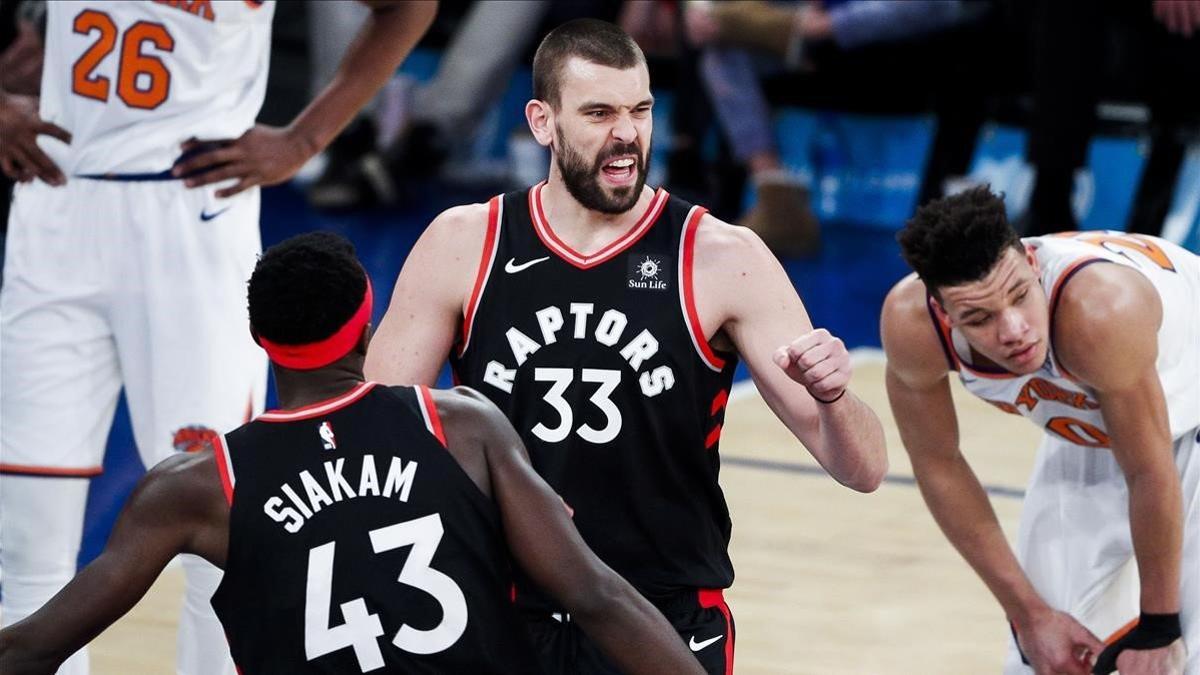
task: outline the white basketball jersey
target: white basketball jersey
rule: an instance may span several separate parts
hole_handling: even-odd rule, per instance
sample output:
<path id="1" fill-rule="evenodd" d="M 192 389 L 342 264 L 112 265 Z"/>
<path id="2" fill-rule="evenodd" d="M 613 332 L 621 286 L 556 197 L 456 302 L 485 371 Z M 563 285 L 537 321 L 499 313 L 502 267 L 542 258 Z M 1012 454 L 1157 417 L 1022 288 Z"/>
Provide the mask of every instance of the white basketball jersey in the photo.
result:
<path id="1" fill-rule="evenodd" d="M 72 133 L 70 145 L 42 135 L 38 142 L 67 175 L 152 172 L 167 171 L 179 156 L 181 143 L 193 137 L 201 140 L 236 138 L 252 126 L 263 101 L 267 78 L 273 1 L 233 0 L 120 0 L 112 1 L 59 1 L 47 3 L 47 33 L 40 105 L 41 116 Z"/>
<path id="2" fill-rule="evenodd" d="M 1023 239 L 1025 244 L 1034 248 L 1040 267 L 1042 285 L 1049 301 L 1050 327 L 1062 289 L 1076 272 L 1092 263 L 1117 264 L 1136 269 L 1150 281 L 1159 294 L 1163 310 L 1162 324 L 1159 328 L 1157 368 L 1167 404 L 1172 438 L 1177 438 L 1200 426 L 1200 257 L 1165 240 L 1148 236 L 1114 232 L 1092 231 Z M 1075 380 L 1054 357 L 1055 337 L 1052 327 L 1048 357 L 1041 369 L 1029 375 L 1015 375 L 1003 370 L 972 364 L 970 347 L 962 334 L 935 318 L 944 349 L 967 390 L 1007 412 L 1024 416 L 1054 435 L 1074 444 L 1090 447 L 1109 447 L 1109 437 L 1094 390 Z"/>

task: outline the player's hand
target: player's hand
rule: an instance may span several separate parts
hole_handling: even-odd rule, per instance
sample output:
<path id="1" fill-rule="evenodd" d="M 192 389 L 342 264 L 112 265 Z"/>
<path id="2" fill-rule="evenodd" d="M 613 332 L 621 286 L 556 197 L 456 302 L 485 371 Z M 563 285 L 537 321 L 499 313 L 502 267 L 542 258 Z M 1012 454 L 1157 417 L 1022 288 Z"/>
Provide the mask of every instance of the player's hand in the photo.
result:
<path id="1" fill-rule="evenodd" d="M 780 348 L 773 354 L 773 360 L 790 378 L 806 387 L 812 396 L 824 401 L 831 401 L 841 396 L 849 384 L 851 373 L 850 357 L 843 341 L 823 329 L 816 329 Z"/>
<path id="2" fill-rule="evenodd" d="M 1122 675 L 1182 675 L 1186 664 L 1187 656 L 1187 651 L 1182 638 L 1166 646 L 1158 649 L 1142 650 L 1127 648 L 1121 652 L 1117 659 L 1117 670 Z"/>
<path id="3" fill-rule="evenodd" d="M 0 168 L 6 176 L 18 182 L 28 182 L 36 177 L 51 185 L 58 186 L 65 184 L 66 180 L 61 171 L 36 144 L 37 135 L 46 134 L 69 144 L 71 134 L 57 125 L 42 120 L 38 114 L 38 101 L 36 97 L 7 94 L 0 94 Z"/>
<path id="4" fill-rule="evenodd" d="M 1022 651 L 1037 675 L 1090 675 L 1095 658 L 1104 649 L 1104 644 L 1070 615 L 1056 610 L 1047 610 L 1020 625 L 1017 629 L 1018 641 Z"/>
<path id="5" fill-rule="evenodd" d="M 176 165 L 172 170 L 173 175 L 181 177 L 200 172 L 185 179 L 185 186 L 194 187 L 235 179 L 235 184 L 217 191 L 216 197 L 227 198 L 254 186 L 274 185 L 290 179 L 315 152 L 310 145 L 294 137 L 290 129 L 256 125 L 240 137 L 232 140 L 208 140 L 190 139 L 182 145 L 183 152 L 207 145 L 215 145 L 215 149 L 206 151 Z"/>

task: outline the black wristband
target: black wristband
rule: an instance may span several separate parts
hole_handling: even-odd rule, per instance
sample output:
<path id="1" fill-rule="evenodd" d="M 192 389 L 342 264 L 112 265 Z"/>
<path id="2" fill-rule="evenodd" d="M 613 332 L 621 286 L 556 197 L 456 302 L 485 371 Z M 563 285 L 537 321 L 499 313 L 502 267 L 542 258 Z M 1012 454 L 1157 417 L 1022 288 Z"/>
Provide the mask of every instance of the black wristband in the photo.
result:
<path id="1" fill-rule="evenodd" d="M 1140 650 L 1158 649 L 1169 645 L 1182 637 L 1182 633 L 1179 614 L 1156 614 L 1142 613 L 1137 623 L 1130 631 L 1110 645 L 1098 656 L 1092 672 L 1098 675 L 1108 675 L 1116 670 L 1116 661 L 1121 652 L 1127 649 Z"/>
<path id="2" fill-rule="evenodd" d="M 836 402 L 842 398 L 846 393 L 848 391 L 848 387 L 844 389 L 835 397 L 833 399 L 827 400 L 822 399 L 810 393 L 814 399 L 818 402 L 822 404 L 829 405 Z"/>

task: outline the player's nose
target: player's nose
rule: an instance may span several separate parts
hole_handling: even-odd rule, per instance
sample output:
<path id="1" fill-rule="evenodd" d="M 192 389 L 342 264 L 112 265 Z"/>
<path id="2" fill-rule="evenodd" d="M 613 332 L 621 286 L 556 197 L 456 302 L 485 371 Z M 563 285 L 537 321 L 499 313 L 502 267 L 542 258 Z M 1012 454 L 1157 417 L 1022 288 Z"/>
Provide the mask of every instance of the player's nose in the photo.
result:
<path id="1" fill-rule="evenodd" d="M 620 115 L 612 129 L 612 135 L 615 140 L 624 143 L 632 143 L 637 137 L 637 130 L 631 119 L 626 115 Z"/>
<path id="2" fill-rule="evenodd" d="M 1028 331 L 1029 325 L 1023 314 L 1014 310 L 1010 310 L 1002 313 L 999 318 L 998 324 L 1000 333 L 999 336 L 1003 343 L 1007 343 L 1020 342 L 1024 337 Z"/>

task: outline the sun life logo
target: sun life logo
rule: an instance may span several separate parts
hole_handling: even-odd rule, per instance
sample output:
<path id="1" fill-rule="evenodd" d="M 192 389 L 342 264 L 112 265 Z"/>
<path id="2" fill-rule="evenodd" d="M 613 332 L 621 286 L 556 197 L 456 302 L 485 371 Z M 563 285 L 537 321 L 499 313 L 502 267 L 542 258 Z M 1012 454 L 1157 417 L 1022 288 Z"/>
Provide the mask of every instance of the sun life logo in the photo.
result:
<path id="1" fill-rule="evenodd" d="M 653 279 L 657 279 L 660 268 L 660 262 L 648 256 L 638 265 L 638 271 L 643 281 Z"/>
<path id="2" fill-rule="evenodd" d="M 660 256 L 643 255 L 639 257 L 631 257 L 627 282 L 628 288 L 646 290 L 665 290 L 668 286 L 668 282 L 662 277 L 664 269 L 664 259 Z"/>

